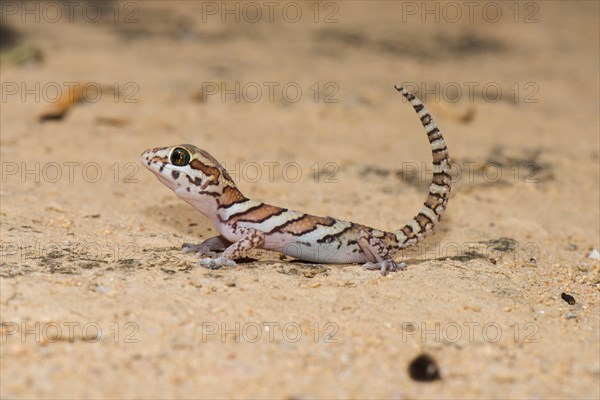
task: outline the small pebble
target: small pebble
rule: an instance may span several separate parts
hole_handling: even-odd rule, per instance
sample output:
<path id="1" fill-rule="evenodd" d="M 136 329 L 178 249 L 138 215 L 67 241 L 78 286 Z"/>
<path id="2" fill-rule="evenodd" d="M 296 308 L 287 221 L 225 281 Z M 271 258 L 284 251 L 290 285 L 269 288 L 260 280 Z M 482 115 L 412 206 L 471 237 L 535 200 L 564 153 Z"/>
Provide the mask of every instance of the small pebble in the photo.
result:
<path id="1" fill-rule="evenodd" d="M 565 317 L 567 319 L 572 319 L 577 317 L 577 314 L 575 313 L 569 312 L 571 313 L 567 313 Z"/>
<path id="2" fill-rule="evenodd" d="M 441 378 L 439 368 L 436 363 L 434 359 L 430 356 L 426 354 L 421 354 L 411 361 L 409 365 L 408 371 L 410 376 L 413 380 L 424 382 L 428 382 L 436 380 Z"/>
<path id="3" fill-rule="evenodd" d="M 564 292 L 562 293 L 561 294 L 561 298 L 566 302 L 571 305 L 577 304 L 575 298 L 571 295 Z"/>
<path id="4" fill-rule="evenodd" d="M 593 259 L 600 260 L 600 252 L 597 251 L 599 250 L 593 249 L 588 253 L 587 257 Z"/>
<path id="5" fill-rule="evenodd" d="M 530 260 L 525 262 L 524 265 L 530 267 L 537 267 L 537 261 L 535 259 L 531 258 Z"/>

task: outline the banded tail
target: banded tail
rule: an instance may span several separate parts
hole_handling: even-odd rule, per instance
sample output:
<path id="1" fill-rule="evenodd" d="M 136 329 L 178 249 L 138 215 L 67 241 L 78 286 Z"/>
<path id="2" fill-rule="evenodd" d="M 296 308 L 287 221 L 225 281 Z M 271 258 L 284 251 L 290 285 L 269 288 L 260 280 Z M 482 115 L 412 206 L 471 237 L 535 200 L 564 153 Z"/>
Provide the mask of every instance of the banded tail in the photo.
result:
<path id="1" fill-rule="evenodd" d="M 434 170 L 432 182 L 430 186 L 428 196 L 423 206 L 416 216 L 400 229 L 394 232 L 400 248 L 405 248 L 421 241 L 428 235 L 439 222 L 446 208 L 451 189 L 450 160 L 445 140 L 429 112 L 417 97 L 402 87 L 395 86 L 396 90 L 400 92 L 411 104 L 417 113 L 426 132 L 431 146 Z"/>

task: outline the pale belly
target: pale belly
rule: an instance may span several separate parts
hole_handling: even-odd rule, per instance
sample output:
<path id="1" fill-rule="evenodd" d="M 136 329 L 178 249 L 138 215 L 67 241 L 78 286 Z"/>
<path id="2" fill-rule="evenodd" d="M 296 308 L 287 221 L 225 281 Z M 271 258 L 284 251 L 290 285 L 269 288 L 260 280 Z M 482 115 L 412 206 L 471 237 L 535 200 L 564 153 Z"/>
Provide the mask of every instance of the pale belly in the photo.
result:
<path id="1" fill-rule="evenodd" d="M 314 241 L 300 239 L 292 235 L 287 235 L 275 234 L 267 236 L 264 248 L 266 249 L 276 251 L 300 260 L 318 263 L 364 263 L 367 261 L 363 253 L 357 245 L 346 245 L 339 242 L 321 243 Z"/>

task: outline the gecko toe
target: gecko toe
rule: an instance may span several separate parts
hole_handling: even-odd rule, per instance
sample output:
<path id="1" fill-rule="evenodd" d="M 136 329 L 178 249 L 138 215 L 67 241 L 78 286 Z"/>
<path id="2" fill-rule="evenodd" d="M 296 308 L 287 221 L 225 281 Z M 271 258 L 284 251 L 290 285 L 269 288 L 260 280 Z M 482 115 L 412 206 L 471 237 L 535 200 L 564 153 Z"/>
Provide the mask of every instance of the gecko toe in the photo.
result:
<path id="1" fill-rule="evenodd" d="M 200 250 L 195 253 L 196 257 L 200 259 L 204 256 L 206 256 L 212 259 L 216 258 L 217 257 L 217 253 L 212 251 L 208 251 Z"/>
<path id="2" fill-rule="evenodd" d="M 389 259 L 390 260 L 386 260 L 379 262 L 367 262 L 364 264 L 362 266 L 364 270 L 379 270 L 384 277 L 389 272 L 393 272 L 406 269 L 406 264 L 403 262 L 396 264 L 393 260 Z"/>
<path id="3" fill-rule="evenodd" d="M 223 258 L 224 257 L 219 257 L 215 258 L 204 258 L 199 260 L 200 264 L 206 268 L 211 269 L 218 269 L 222 267 L 223 266 L 234 266 L 236 265 L 235 261 Z"/>
<path id="4" fill-rule="evenodd" d="M 197 258 L 201 258 L 206 256 L 211 258 L 215 258 L 218 254 L 207 247 L 200 244 L 196 244 L 184 243 L 181 250 L 183 254 L 185 254 L 194 252 Z"/>
<path id="5" fill-rule="evenodd" d="M 379 270 L 380 268 L 380 267 L 379 263 L 369 262 L 367 262 L 363 264 L 362 267 L 364 270 Z"/>
<path id="6" fill-rule="evenodd" d="M 221 265 L 214 260 L 216 259 L 210 258 L 199 259 L 199 264 L 205 268 L 209 269 L 214 270 L 221 268 Z"/>
<path id="7" fill-rule="evenodd" d="M 187 253 L 194 252 L 198 252 L 201 246 L 189 243 L 183 243 L 181 249 L 182 253 L 186 254 Z"/>

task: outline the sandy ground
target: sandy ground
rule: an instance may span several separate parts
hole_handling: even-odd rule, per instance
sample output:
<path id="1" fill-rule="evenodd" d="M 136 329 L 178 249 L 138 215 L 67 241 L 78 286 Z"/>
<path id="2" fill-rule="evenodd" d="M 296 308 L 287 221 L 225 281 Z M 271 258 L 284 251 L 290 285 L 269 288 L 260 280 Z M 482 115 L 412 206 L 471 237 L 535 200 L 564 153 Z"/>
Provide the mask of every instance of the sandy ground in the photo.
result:
<path id="1" fill-rule="evenodd" d="M 471 14 L 464 3 L 358 2 L 237 3 L 199 2 L 82 3 L 56 17 L 57 3 L 2 2 L 1 205 L 1 397 L 6 398 L 478 398 L 600 398 L 599 263 L 587 255 L 599 246 L 599 7 L 597 2 L 476 2 Z M 431 158 L 418 118 L 391 86 L 400 82 L 417 91 L 436 117 L 448 143 L 456 177 L 449 208 L 438 230 L 419 248 L 401 255 L 409 269 L 383 277 L 353 265 L 313 265 L 266 252 L 253 252 L 235 268 L 207 271 L 179 251 L 182 242 L 198 242 L 215 234 L 207 219 L 177 198 L 138 163 L 144 149 L 189 142 L 207 150 L 226 165 L 247 196 L 294 209 L 347 219 L 385 229 L 396 229 L 414 215 L 427 193 Z M 39 120 L 59 106 L 57 92 L 66 93 L 86 83 L 86 101 L 73 106 L 62 119 Z M 420 354 L 428 354 L 438 366 L 440 379 L 424 382 L 411 378 L 408 365 Z"/>

